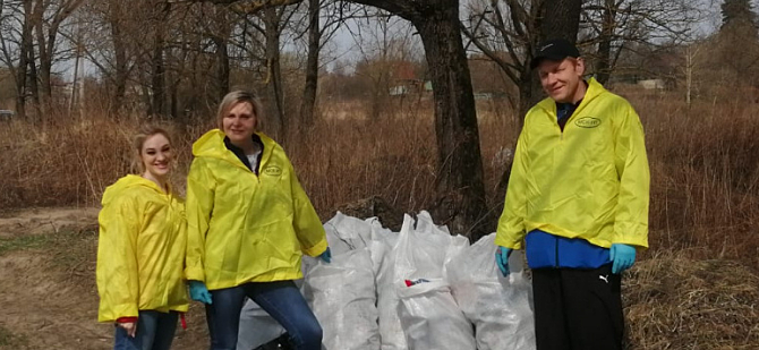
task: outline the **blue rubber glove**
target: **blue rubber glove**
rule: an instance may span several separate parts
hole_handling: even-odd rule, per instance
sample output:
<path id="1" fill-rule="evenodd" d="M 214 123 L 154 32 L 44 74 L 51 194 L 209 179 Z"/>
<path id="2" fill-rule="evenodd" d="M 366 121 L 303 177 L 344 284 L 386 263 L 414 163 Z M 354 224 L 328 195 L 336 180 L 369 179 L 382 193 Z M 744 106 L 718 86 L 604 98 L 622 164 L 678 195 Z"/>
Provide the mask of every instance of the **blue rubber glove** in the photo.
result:
<path id="1" fill-rule="evenodd" d="M 331 257 L 332 259 L 331 251 L 329 247 L 327 247 L 327 249 L 318 257 L 322 260 L 327 263 L 331 263 Z"/>
<path id="2" fill-rule="evenodd" d="M 190 296 L 192 300 L 198 301 L 207 304 L 212 304 L 212 297 L 210 293 L 203 282 L 193 280 L 189 281 L 189 286 Z"/>
<path id="3" fill-rule="evenodd" d="M 510 272 L 508 264 L 508 258 L 511 253 L 512 249 L 500 246 L 499 246 L 496 251 L 495 255 L 496 263 L 504 277 L 508 276 Z"/>
<path id="4" fill-rule="evenodd" d="M 628 269 L 634 264 L 636 255 L 636 249 L 632 246 L 624 244 L 617 243 L 611 245 L 610 252 L 610 261 L 613 262 L 612 271 L 613 274 L 618 274 Z"/>

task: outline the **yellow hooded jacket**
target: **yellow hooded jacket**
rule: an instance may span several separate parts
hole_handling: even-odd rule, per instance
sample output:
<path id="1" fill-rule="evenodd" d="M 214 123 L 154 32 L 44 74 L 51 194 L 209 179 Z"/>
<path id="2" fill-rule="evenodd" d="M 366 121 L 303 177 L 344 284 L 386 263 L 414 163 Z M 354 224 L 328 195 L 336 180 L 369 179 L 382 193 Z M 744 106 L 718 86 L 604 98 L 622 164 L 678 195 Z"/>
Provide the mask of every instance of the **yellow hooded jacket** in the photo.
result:
<path id="1" fill-rule="evenodd" d="M 189 304 L 183 273 L 186 248 L 186 224 L 183 200 L 172 193 L 166 194 L 153 182 L 138 175 L 127 175 L 105 189 L 102 201 L 102 209 L 99 214 L 99 237 L 96 276 L 100 299 L 99 322 L 113 322 L 122 317 L 138 317 L 138 310 L 174 311 L 187 312 Z"/>
<path id="2" fill-rule="evenodd" d="M 544 99 L 528 112 L 516 149 L 503 212 L 497 228 L 496 245 L 520 250 L 525 234 L 536 229 L 563 237 L 584 239 L 597 246 L 608 248 L 615 242 L 643 248 L 648 248 L 649 171 L 642 125 L 637 114 L 625 99 L 609 92 L 592 78 L 584 99 L 567 122 L 563 133 L 557 123 L 556 104 L 551 98 Z"/>
<path id="3" fill-rule="evenodd" d="M 264 144 L 257 175 L 241 162 L 233 152 L 225 147 L 223 131 L 214 129 L 202 136 L 193 144 L 193 160 L 188 177 L 187 187 L 188 244 L 186 273 L 189 280 L 204 281 L 209 290 L 229 288 L 250 282 L 267 282 L 302 278 L 301 257 L 303 253 L 316 257 L 327 249 L 326 235 L 321 222 L 297 178 L 293 168 L 282 147 L 264 134 L 257 133 Z"/>

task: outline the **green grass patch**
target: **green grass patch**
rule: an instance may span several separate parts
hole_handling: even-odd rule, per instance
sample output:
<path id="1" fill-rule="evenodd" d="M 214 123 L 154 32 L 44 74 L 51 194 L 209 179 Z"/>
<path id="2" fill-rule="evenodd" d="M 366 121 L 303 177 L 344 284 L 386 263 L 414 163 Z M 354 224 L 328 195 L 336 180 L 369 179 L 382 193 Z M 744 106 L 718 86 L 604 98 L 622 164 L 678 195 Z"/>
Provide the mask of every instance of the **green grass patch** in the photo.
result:
<path id="1" fill-rule="evenodd" d="M 19 250 L 35 249 L 39 249 L 47 247 L 51 241 L 52 234 L 45 234 L 41 235 L 32 235 L 9 238 L 0 238 L 0 256 L 7 252 Z"/>
<path id="2" fill-rule="evenodd" d="M 0 325 L 0 348 L 15 349 L 25 349 L 28 342 L 25 336 L 16 335 Z"/>

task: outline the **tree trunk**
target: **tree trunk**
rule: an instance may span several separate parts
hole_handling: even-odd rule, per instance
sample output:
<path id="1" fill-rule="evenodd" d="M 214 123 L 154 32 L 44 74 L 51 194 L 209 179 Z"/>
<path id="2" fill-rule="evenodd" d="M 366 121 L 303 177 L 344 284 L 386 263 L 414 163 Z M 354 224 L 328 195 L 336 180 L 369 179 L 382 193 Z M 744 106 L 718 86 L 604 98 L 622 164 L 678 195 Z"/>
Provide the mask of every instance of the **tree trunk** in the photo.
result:
<path id="1" fill-rule="evenodd" d="M 22 33 L 22 43 L 26 57 L 26 66 L 22 71 L 29 74 L 26 78 L 31 96 L 34 103 L 35 113 L 34 122 L 38 124 L 41 122 L 42 114 L 40 109 L 39 90 L 37 82 L 37 73 L 33 34 L 33 12 L 31 0 L 24 0 L 24 14 L 25 14 Z"/>
<path id="2" fill-rule="evenodd" d="M 230 60 L 228 52 L 228 41 L 226 37 L 217 37 L 214 39 L 216 48 L 217 70 L 216 74 L 217 78 L 218 92 L 219 102 L 230 90 Z"/>
<path id="3" fill-rule="evenodd" d="M 437 0 L 425 7 L 425 13 L 412 20 L 422 39 L 431 76 L 435 106 L 435 127 L 438 150 L 438 176 L 436 186 L 438 196 L 433 211 L 436 219 L 450 226 L 453 232 L 459 232 L 476 239 L 487 231 L 481 221 L 486 213 L 486 204 L 476 111 L 466 53 L 463 47 L 459 25 L 459 15 L 458 2 L 454 0 Z"/>
<path id="4" fill-rule="evenodd" d="M 39 90 L 40 110 L 43 118 L 46 114 L 50 107 L 50 99 L 52 95 L 51 79 L 52 63 L 52 54 L 46 49 L 48 47 L 44 30 L 44 18 L 43 16 L 45 9 L 43 1 L 37 1 L 33 9 L 34 29 L 37 40 L 37 46 L 39 54 L 40 67 L 39 72 L 39 80 L 41 87 Z"/>
<path id="5" fill-rule="evenodd" d="M 287 119 L 284 113 L 283 106 L 283 92 L 280 59 L 280 43 L 281 17 L 276 8 L 270 7 L 264 9 L 265 36 L 266 40 L 265 49 L 265 55 L 267 62 L 267 78 L 266 92 L 267 102 L 265 108 L 267 110 L 265 117 L 267 124 L 271 125 L 271 132 L 284 143 L 288 129 Z"/>
<path id="6" fill-rule="evenodd" d="M 320 47 L 321 34 L 319 24 L 320 0 L 309 0 L 308 15 L 309 13 L 309 27 L 308 48 L 305 77 L 305 83 L 300 113 L 300 119 L 301 125 L 308 127 L 314 125 L 314 119 L 318 82 L 318 63 Z"/>
<path id="7" fill-rule="evenodd" d="M 126 87 L 128 76 L 128 67 L 126 41 L 122 31 L 119 7 L 120 0 L 110 0 L 109 7 L 109 14 L 112 44 L 114 49 L 115 69 L 115 77 L 114 82 L 115 88 L 111 100 L 111 112 L 117 115 L 121 112 L 126 94 Z"/>
<path id="8" fill-rule="evenodd" d="M 165 27 L 164 23 L 166 22 L 169 11 L 169 2 L 163 3 L 159 3 L 155 5 L 161 7 L 158 11 L 154 25 L 154 42 L 153 51 L 151 59 L 152 67 L 152 113 L 154 115 L 166 115 L 166 70 L 164 57 L 165 43 L 164 35 Z"/>
<path id="9" fill-rule="evenodd" d="M 153 49 L 152 62 L 152 115 L 164 115 L 165 110 L 164 106 L 165 98 L 165 88 L 164 84 L 165 74 L 165 69 L 163 57 L 163 48 L 164 44 L 162 34 L 160 30 L 156 30 Z"/>
<path id="10" fill-rule="evenodd" d="M 596 62 L 597 79 L 601 84 L 605 84 L 610 77 L 611 59 L 611 49 L 614 33 L 614 27 L 616 19 L 616 15 L 615 0 L 605 0 L 605 6 L 602 21 L 597 54 L 598 58 L 598 62 Z"/>
<path id="11" fill-rule="evenodd" d="M 29 72 L 28 69 L 28 48 L 32 45 L 27 45 L 27 41 L 31 39 L 31 28 L 28 17 L 31 15 L 31 0 L 25 0 L 23 4 L 24 12 L 24 18 L 22 24 L 22 33 L 21 44 L 19 48 L 19 63 L 17 71 L 16 82 L 17 97 L 16 100 L 16 111 L 19 116 L 23 118 L 27 117 L 26 108 L 27 85 Z"/>

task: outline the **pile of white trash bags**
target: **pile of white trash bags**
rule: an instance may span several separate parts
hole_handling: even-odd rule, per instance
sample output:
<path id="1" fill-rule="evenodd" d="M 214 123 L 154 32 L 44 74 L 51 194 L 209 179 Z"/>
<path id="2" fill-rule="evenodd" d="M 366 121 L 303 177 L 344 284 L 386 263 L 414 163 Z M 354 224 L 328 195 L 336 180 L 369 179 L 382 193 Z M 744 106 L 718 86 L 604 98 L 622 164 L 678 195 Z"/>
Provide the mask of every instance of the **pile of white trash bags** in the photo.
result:
<path id="1" fill-rule="evenodd" d="M 471 246 L 464 236 L 452 236 L 447 228 L 435 225 L 429 213 L 423 211 L 414 219 L 406 214 L 400 233 L 385 229 L 377 219 L 362 220 L 339 213 L 324 225 L 332 254 L 332 263 L 328 264 L 304 256 L 303 268 L 305 277 L 300 288 L 324 330 L 323 349 L 330 350 L 535 350 L 531 284 L 521 274 L 521 258 L 513 254 L 510 260 L 511 274 L 504 278 L 495 265 L 495 233 L 485 236 Z M 250 299 L 242 310 L 238 350 L 250 350 L 280 336 L 285 331 Z"/>

